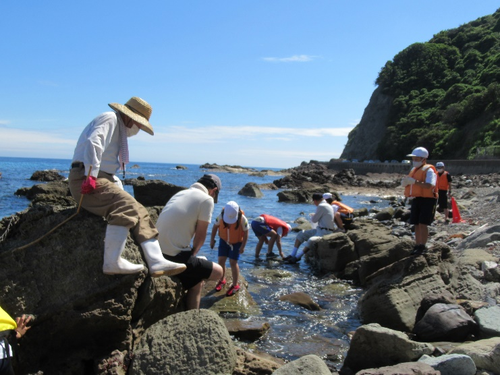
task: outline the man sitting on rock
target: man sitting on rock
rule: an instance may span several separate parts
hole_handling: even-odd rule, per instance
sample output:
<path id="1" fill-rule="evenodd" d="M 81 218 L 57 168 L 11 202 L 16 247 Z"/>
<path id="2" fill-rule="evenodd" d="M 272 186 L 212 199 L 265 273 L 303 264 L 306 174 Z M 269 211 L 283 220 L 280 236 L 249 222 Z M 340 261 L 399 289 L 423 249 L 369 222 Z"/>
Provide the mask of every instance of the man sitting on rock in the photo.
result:
<path id="1" fill-rule="evenodd" d="M 81 203 L 82 207 L 95 215 L 104 216 L 108 223 L 105 236 L 104 251 L 103 273 L 108 275 L 121 274 L 133 274 L 141 272 L 145 267 L 141 264 L 134 264 L 121 257 L 130 231 L 142 248 L 151 276 L 174 275 L 181 273 L 186 269 L 186 265 L 174 263 L 164 259 L 157 239 L 158 233 L 146 209 L 124 190 L 121 181 L 116 175 L 119 169 L 125 170 L 125 165 L 129 162 L 128 143 L 127 139 L 142 130 L 154 136 L 153 128 L 149 121 L 152 111 L 150 104 L 138 97 L 132 97 L 125 105 L 114 103 L 107 104 L 115 111 L 104 112 L 92 120 L 82 132 L 76 145 L 69 175 L 69 185 L 72 196 Z"/>
<path id="2" fill-rule="evenodd" d="M 200 304 L 203 281 L 207 279 L 217 281 L 223 277 L 223 269 L 219 264 L 209 261 L 204 257 L 197 257 L 198 253 L 205 241 L 214 208 L 214 202 L 217 203 L 218 195 L 221 188 L 221 182 L 218 176 L 211 174 L 206 174 L 188 189 L 180 191 L 171 198 L 162 211 L 158 219 L 157 224 L 160 245 L 165 258 L 173 262 L 184 263 L 187 267 L 186 271 L 179 275 L 179 279 L 188 291 L 186 298 L 186 309 L 198 309 Z"/>
<path id="3" fill-rule="evenodd" d="M 317 240 L 323 236 L 335 232 L 334 215 L 334 211 L 331 205 L 323 199 L 322 194 L 315 193 L 312 198 L 315 205 L 317 206 L 316 211 L 311 218 L 311 222 L 316 225 L 317 228 L 299 232 L 296 238 L 294 247 L 291 255 L 284 260 L 288 263 L 296 263 L 301 260 L 302 255 L 308 251 L 312 242 Z M 303 250 L 299 250 L 300 245 L 307 240 L 307 242 Z"/>

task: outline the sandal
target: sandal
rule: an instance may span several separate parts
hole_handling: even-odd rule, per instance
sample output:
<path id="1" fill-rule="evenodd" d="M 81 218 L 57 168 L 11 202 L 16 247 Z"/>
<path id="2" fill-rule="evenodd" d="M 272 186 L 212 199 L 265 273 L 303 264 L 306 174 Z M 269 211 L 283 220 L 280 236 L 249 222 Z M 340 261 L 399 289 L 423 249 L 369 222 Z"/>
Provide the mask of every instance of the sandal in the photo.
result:
<path id="1" fill-rule="evenodd" d="M 228 291 L 226 294 L 226 296 L 231 296 L 235 294 L 235 293 L 239 291 L 240 287 L 238 283 L 237 285 L 233 285 Z"/>
<path id="2" fill-rule="evenodd" d="M 215 289 L 217 291 L 221 291 L 223 287 L 226 283 L 226 279 L 222 279 L 224 280 L 219 280 L 219 281 L 216 286 Z"/>

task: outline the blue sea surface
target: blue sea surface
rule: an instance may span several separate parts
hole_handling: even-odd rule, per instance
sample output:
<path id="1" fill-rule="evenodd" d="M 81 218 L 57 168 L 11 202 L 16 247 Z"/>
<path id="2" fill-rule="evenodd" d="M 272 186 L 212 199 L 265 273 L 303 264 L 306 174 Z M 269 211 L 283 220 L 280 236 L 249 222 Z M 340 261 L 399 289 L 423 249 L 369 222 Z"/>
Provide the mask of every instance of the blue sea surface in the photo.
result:
<path id="1" fill-rule="evenodd" d="M 250 233 L 245 253 L 241 257 L 239 263 L 243 277 L 248 281 L 250 292 L 262 310 L 262 316 L 247 318 L 254 320 L 268 321 L 271 325 L 272 329 L 254 345 L 246 349 L 266 352 L 289 361 L 306 354 L 316 354 L 329 361 L 334 358 L 341 362 L 348 347 L 348 333 L 361 325 L 355 308 L 362 291 L 345 282 L 340 281 L 332 277 L 322 277 L 313 273 L 308 264 L 303 261 L 297 265 L 286 265 L 279 262 L 265 260 L 266 245 L 261 253 L 260 261 L 255 259 L 254 252 L 257 241 L 253 233 Z M 315 211 L 315 205 L 278 202 L 277 193 L 281 190 L 262 190 L 264 198 L 252 198 L 238 195 L 238 191 L 248 182 L 254 182 L 258 184 L 270 183 L 283 176 L 251 176 L 245 173 L 214 172 L 222 179 L 222 189 L 214 211 L 214 219 L 228 201 L 235 200 L 244 211 L 247 218 L 251 219 L 265 213 L 281 218 L 293 226 L 296 219 Z M 34 172 L 40 170 L 54 170 L 67 177 L 70 169 L 71 160 L 0 157 L 0 218 L 8 216 L 27 208 L 30 202 L 24 197 L 16 196 L 15 192 L 20 188 L 33 186 L 42 182 L 28 180 Z M 188 187 L 204 174 L 213 172 L 200 169 L 199 165 L 183 164 L 187 169 L 176 169 L 177 164 L 137 162 L 130 162 L 125 178 L 134 178 L 142 176 L 147 180 L 158 179 L 177 185 Z M 309 311 L 297 306 L 278 300 L 280 296 L 299 291 L 307 293 L 322 307 L 322 311 Z M 370 208 L 376 206 L 380 208 L 387 206 L 388 202 L 361 195 L 343 195 L 342 201 L 353 208 L 365 207 Z M 200 254 L 217 263 L 217 251 L 209 249 L 210 232 Z M 292 233 L 281 241 L 285 255 L 291 253 L 296 235 Z M 286 272 L 284 277 L 270 277 L 275 270 Z M 132 186 L 125 186 L 126 190 L 133 194 Z M 266 169 L 278 171 L 272 168 L 255 168 L 259 170 Z M 338 363 L 331 364 L 338 367 Z"/>

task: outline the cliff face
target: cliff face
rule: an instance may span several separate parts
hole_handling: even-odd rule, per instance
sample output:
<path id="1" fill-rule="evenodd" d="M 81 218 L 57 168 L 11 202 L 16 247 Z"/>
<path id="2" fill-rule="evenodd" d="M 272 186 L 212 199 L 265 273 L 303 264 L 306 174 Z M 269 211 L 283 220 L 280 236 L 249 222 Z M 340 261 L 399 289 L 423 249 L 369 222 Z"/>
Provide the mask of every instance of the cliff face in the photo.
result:
<path id="1" fill-rule="evenodd" d="M 360 123 L 350 132 L 346 146 L 341 154 L 341 158 L 347 159 L 351 159 L 355 158 L 361 161 L 362 160 L 379 159 L 376 152 L 379 144 L 385 135 L 387 123 L 393 100 L 390 96 L 383 94 L 380 87 L 373 92 L 369 103 L 364 112 Z"/>
<path id="2" fill-rule="evenodd" d="M 471 159 L 479 155 L 491 157 L 500 155 L 500 9 L 493 14 L 485 16 L 456 28 L 439 32 L 429 42 L 412 44 L 400 52 L 382 68 L 376 81 L 378 87 L 374 93 L 360 123 L 349 135 L 349 139 L 341 157 L 349 159 L 359 159 L 400 160 L 414 148 L 420 146 L 427 148 L 432 158 L 444 160 Z"/>

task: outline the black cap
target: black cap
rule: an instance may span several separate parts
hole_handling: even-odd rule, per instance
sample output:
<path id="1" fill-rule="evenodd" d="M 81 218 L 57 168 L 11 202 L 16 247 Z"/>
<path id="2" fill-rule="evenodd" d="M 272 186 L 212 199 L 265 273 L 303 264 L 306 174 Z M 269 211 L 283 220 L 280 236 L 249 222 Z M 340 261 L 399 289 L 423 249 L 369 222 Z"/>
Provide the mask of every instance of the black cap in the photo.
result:
<path id="1" fill-rule="evenodd" d="M 197 182 L 201 183 L 209 189 L 217 188 L 216 196 L 214 198 L 214 202 L 217 203 L 218 199 L 218 194 L 220 191 L 222 187 L 221 181 L 219 177 L 214 174 L 204 174 Z"/>

